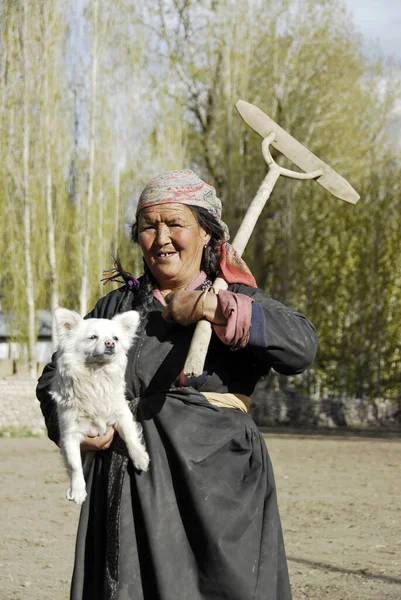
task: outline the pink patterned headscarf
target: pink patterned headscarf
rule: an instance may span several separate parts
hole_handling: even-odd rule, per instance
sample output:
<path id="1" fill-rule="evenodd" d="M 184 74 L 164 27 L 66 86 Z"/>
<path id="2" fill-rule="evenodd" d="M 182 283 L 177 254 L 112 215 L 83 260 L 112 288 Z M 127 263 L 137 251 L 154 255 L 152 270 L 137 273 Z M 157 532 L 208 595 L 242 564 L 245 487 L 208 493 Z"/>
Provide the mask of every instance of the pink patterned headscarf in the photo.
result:
<path id="1" fill-rule="evenodd" d="M 229 240 L 229 234 L 227 225 L 221 220 L 222 208 L 222 204 L 219 198 L 217 197 L 215 188 L 202 180 L 191 170 L 174 170 L 160 174 L 152 179 L 143 190 L 139 199 L 136 214 L 145 207 L 152 206 L 156 204 L 167 204 L 176 203 L 202 207 L 212 214 L 219 222 L 226 234 L 224 239 Z"/>
<path id="2" fill-rule="evenodd" d="M 205 209 L 214 216 L 220 224 L 224 232 L 224 236 L 220 249 L 220 266 L 222 274 L 228 283 L 244 283 L 253 287 L 257 287 L 255 280 L 248 267 L 231 245 L 226 242 L 230 239 L 228 227 L 221 218 L 222 212 L 222 204 L 216 193 L 215 188 L 202 180 L 191 170 L 174 170 L 160 174 L 149 181 L 142 192 L 138 201 L 136 214 L 146 207 L 157 205 L 175 203 L 201 207 Z"/>

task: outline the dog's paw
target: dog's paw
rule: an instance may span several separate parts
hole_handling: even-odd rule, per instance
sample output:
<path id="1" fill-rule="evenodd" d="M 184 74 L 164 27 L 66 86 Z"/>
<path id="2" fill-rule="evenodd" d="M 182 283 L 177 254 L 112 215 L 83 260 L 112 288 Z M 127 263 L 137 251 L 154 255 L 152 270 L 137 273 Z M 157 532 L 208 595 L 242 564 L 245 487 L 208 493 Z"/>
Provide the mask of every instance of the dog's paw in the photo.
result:
<path id="1" fill-rule="evenodd" d="M 139 451 L 137 450 L 133 459 L 136 468 L 143 471 L 147 471 L 149 466 L 150 459 L 148 453 L 144 450 Z"/>
<path id="2" fill-rule="evenodd" d="M 85 500 L 87 495 L 85 487 L 83 488 L 74 488 L 70 487 L 66 494 L 66 498 L 70 501 L 72 501 L 79 505 L 81 505 Z"/>

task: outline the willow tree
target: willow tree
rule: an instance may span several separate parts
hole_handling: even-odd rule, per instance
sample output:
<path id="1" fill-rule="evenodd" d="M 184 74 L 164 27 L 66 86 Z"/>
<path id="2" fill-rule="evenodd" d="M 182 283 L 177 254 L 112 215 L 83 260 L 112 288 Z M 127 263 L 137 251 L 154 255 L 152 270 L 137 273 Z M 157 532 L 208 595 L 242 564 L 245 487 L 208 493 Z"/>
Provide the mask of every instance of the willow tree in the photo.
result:
<path id="1" fill-rule="evenodd" d="M 66 183 L 64 177 L 60 178 L 65 162 L 63 156 L 68 154 L 69 148 L 68 139 L 65 114 L 71 103 L 66 102 L 67 90 L 65 83 L 65 78 L 59 76 L 66 68 L 64 53 L 65 48 L 64 39 L 65 32 L 63 24 L 67 16 L 66 11 L 59 3 L 49 0 L 43 0 L 40 6 L 42 19 L 40 40 L 43 60 L 39 67 L 41 75 L 42 89 L 40 111 L 42 137 L 43 141 L 40 145 L 40 152 L 42 156 L 43 182 L 43 191 L 46 220 L 48 279 L 49 293 L 42 295 L 41 299 L 44 306 L 49 305 L 53 315 L 54 309 L 60 305 L 60 252 L 64 245 L 67 221 L 65 213 L 64 201 Z M 52 329 L 54 341 L 56 332 L 53 323 Z M 58 227 L 59 223 L 63 223 L 63 227 Z"/>
<path id="2" fill-rule="evenodd" d="M 103 290 L 98 286 L 102 268 L 111 266 L 110 252 L 119 252 L 126 266 L 136 274 L 141 271 L 140 256 L 130 245 L 127 224 L 134 219 L 137 196 L 151 176 L 164 170 L 189 166 L 215 186 L 224 204 L 224 217 L 234 233 L 267 170 L 260 153 L 260 138 L 243 123 L 233 108 L 238 97 L 258 105 L 290 133 L 347 178 L 362 195 L 360 203 L 352 207 L 332 198 L 315 183 L 279 180 L 245 253 L 260 286 L 277 298 L 305 312 L 316 324 L 320 335 L 320 350 L 313 369 L 302 383 L 309 392 L 396 397 L 400 356 L 400 307 L 399 222 L 400 208 L 397 121 L 393 106 L 399 92 L 399 73 L 384 61 L 364 56 L 362 44 L 345 9 L 333 0 L 269 1 L 249 0 L 153 0 L 139 5 L 128 0 L 86 0 L 81 3 L 67 3 L 0 0 L 0 190 L 3 261 L 1 277 L 3 309 L 13 311 L 15 336 L 28 339 L 35 307 L 46 308 L 59 303 L 85 312 Z M 22 241 L 21 225 L 25 223 L 25 245 Z"/>
<path id="3" fill-rule="evenodd" d="M 111 255 L 119 256 L 129 270 L 134 268 L 128 264 L 137 261 L 137 255 L 133 250 L 129 241 L 128 223 L 133 217 L 137 194 L 152 171 L 151 151 L 148 140 L 153 122 L 151 118 L 153 96 L 149 88 L 144 67 L 146 56 L 146 33 L 139 21 L 140 9 L 127 0 L 116 4 L 103 0 L 96 15 L 93 11 L 94 3 L 88 4 L 88 9 L 82 17 L 88 25 L 84 44 L 90 42 L 92 50 L 91 65 L 78 65 L 76 81 L 85 81 L 85 73 L 92 72 L 92 83 L 90 87 L 83 87 L 78 105 L 78 117 L 82 123 L 76 162 L 78 199 L 77 222 L 84 248 L 86 244 L 85 272 L 81 260 L 79 266 L 82 271 L 82 285 L 86 281 L 87 296 L 86 303 L 91 306 L 105 290 L 99 283 L 103 269 L 113 266 Z M 89 218 L 84 229 L 79 211 L 79 203 Z M 85 114 L 93 116 L 85 127 Z M 91 159 L 91 140 L 94 154 Z M 97 59 L 94 64 L 95 46 Z M 92 93 L 96 89 L 96 100 Z M 81 302 L 81 312 L 85 308 Z M 96 79 L 93 73 L 96 66 Z"/>
<path id="4" fill-rule="evenodd" d="M 2 63 L 3 67 L 2 90 L 2 106 L 3 112 L 1 136 L 5 162 L 2 174 L 3 201 L 8 215 L 8 224 L 4 231 L 5 250 L 4 261 L 4 278 L 6 284 L 3 288 L 4 308 L 14 308 L 13 334 L 18 338 L 27 342 L 27 357 L 31 374 L 36 375 L 34 355 L 34 348 L 36 336 L 35 317 L 34 261 L 32 243 L 33 196 L 31 184 L 31 122 L 30 105 L 33 96 L 35 81 L 31 66 L 34 53 L 32 34 L 30 27 L 33 20 L 31 3 L 27 0 L 13 3 L 5 2 L 2 6 Z"/>
<path id="5" fill-rule="evenodd" d="M 167 66 L 171 94 L 178 88 L 183 95 L 183 112 L 190 126 L 187 140 L 189 160 L 208 180 L 215 184 L 224 203 L 225 216 L 233 232 L 267 171 L 260 154 L 260 138 L 246 127 L 235 114 L 233 106 L 239 97 L 258 105 L 291 134 L 348 179 L 363 196 L 356 208 L 334 199 L 312 182 L 279 181 L 269 203 L 261 217 L 246 253 L 259 284 L 276 297 L 305 311 L 316 324 L 320 333 L 319 355 L 308 382 L 309 390 L 358 395 L 393 394 L 389 387 L 377 385 L 399 349 L 399 341 L 384 353 L 365 352 L 374 339 L 377 348 L 382 338 L 395 339 L 381 303 L 369 282 L 386 285 L 382 293 L 389 298 L 396 297 L 399 278 L 390 276 L 391 265 L 377 255 L 379 242 L 384 256 L 390 247 L 396 252 L 395 238 L 384 241 L 382 213 L 371 211 L 369 197 L 384 195 L 386 203 L 399 205 L 392 185 L 374 187 L 374 173 L 387 171 L 394 161 L 396 147 L 384 152 L 389 140 L 388 124 L 394 124 L 393 106 L 398 94 L 397 79 L 390 66 L 379 59 L 366 57 L 359 37 L 345 8 L 332 0 L 323 1 L 234 3 L 227 0 L 175 3 L 159 0 L 157 13 L 161 63 Z M 365 294 L 372 309 L 356 313 L 357 281 L 360 295 Z M 376 264 L 375 270 L 358 271 L 361 252 L 370 265 Z M 375 363 L 375 384 L 367 373 L 367 366 Z M 374 213 L 376 217 L 375 225 L 365 228 Z M 167 65 L 161 57 L 167 47 Z M 370 332 L 360 340 L 362 329 Z M 374 162 L 371 150 L 373 144 L 376 149 Z M 383 82 L 394 82 L 384 90 Z M 288 166 L 281 156 L 276 159 Z"/>
<path id="6" fill-rule="evenodd" d="M 26 294 L 28 313 L 28 361 L 31 374 L 34 378 L 36 374 L 35 353 L 35 343 L 36 339 L 35 322 L 35 297 L 31 243 L 32 238 L 31 225 L 32 200 L 29 181 L 30 177 L 30 116 L 29 109 L 31 94 L 30 78 L 31 74 L 31 62 L 28 33 L 28 28 L 30 20 L 30 4 L 29 0 L 23 0 L 21 38 L 22 71 L 23 75 L 23 176 L 22 189 L 24 208 L 23 213 L 24 235 L 24 251 L 26 286 Z"/>

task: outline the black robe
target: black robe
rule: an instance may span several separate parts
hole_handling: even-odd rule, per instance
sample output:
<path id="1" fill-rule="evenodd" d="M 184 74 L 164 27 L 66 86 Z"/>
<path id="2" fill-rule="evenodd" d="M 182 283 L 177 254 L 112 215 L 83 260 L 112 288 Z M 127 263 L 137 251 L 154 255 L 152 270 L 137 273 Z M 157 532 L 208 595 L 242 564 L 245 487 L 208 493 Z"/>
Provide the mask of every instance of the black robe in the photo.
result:
<path id="1" fill-rule="evenodd" d="M 75 562 L 71 593 L 71 600 L 291 600 L 291 595 L 273 473 L 264 439 L 250 416 L 237 409 L 213 407 L 199 391 L 242 393 L 250 396 L 259 378 L 273 368 L 279 373 L 297 374 L 310 365 L 316 352 L 316 331 L 305 317 L 275 301 L 260 290 L 233 283 L 228 289 L 253 297 L 263 308 L 266 343 L 233 352 L 213 334 L 203 376 L 179 388 L 177 381 L 186 358 L 194 329 L 167 322 L 161 317 L 162 305 L 155 299 L 146 318 L 142 320 L 137 339 L 130 351 L 126 376 L 130 406 L 143 426 L 144 438 L 151 461 L 148 473 L 137 472 L 127 457 L 124 442 L 116 435 L 110 450 L 97 453 L 87 483 L 88 497 L 82 508 L 77 538 Z M 54 359 L 45 369 L 36 389 L 51 439 L 57 442 L 59 434 L 55 406 L 48 392 L 55 365 Z M 110 318 L 118 312 L 135 308 L 135 294 L 122 288 L 102 298 L 88 317 Z"/>

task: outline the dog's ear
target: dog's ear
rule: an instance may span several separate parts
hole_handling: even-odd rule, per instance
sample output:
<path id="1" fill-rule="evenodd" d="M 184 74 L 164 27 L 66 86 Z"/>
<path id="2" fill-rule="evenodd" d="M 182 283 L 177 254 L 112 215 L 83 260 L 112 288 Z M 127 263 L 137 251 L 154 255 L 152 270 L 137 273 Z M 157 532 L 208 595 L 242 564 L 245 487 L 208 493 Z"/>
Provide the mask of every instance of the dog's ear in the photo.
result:
<path id="1" fill-rule="evenodd" d="M 131 310 L 126 312 L 115 315 L 112 320 L 114 322 L 125 332 L 131 337 L 134 336 L 138 327 L 140 319 L 139 312 Z"/>
<path id="2" fill-rule="evenodd" d="M 68 332 L 75 330 L 82 322 L 82 318 L 77 312 L 64 308 L 59 307 L 55 309 L 54 314 L 57 329 L 59 336 L 62 336 L 68 334 Z"/>

